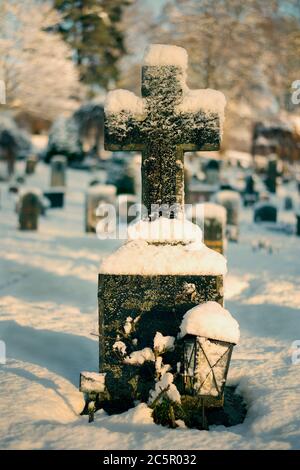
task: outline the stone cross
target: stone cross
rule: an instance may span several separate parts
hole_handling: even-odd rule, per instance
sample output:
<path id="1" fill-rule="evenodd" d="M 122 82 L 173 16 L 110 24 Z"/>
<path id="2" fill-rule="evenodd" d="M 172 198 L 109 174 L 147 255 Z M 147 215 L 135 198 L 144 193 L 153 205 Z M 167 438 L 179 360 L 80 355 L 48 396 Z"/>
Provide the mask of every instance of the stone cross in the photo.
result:
<path id="1" fill-rule="evenodd" d="M 142 99 L 125 90 L 117 90 L 109 93 L 105 108 L 105 149 L 115 151 L 142 151 L 142 202 L 150 214 L 152 205 L 161 207 L 165 205 L 176 207 L 183 211 L 184 199 L 184 152 L 188 151 L 211 150 L 218 150 L 220 145 L 221 123 L 220 115 L 223 111 L 225 104 L 225 100 L 222 93 L 212 90 L 189 90 L 185 83 L 185 78 L 187 63 L 187 53 L 183 48 L 163 45 L 151 45 L 145 56 L 142 71 Z"/>

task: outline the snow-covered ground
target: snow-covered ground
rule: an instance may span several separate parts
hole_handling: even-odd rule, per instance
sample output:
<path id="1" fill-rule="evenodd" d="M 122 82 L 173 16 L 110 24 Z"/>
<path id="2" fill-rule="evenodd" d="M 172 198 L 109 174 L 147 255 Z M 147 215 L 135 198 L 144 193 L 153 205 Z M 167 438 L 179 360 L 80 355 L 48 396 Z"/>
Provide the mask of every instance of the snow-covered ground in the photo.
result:
<path id="1" fill-rule="evenodd" d="M 0 447 L 7 449 L 249 449 L 300 449 L 300 364 L 291 364 L 292 342 L 300 339 L 300 238 L 259 228 L 251 223 L 251 209 L 243 210 L 239 244 L 229 244 L 227 252 L 229 272 L 226 279 L 226 307 L 239 322 L 241 329 L 240 344 L 234 350 L 229 376 L 229 383 L 237 385 L 248 404 L 248 413 L 244 423 L 230 428 L 216 426 L 207 431 L 183 429 L 170 430 L 153 424 L 150 410 L 143 404 L 121 415 L 109 416 L 102 411 L 96 413 L 94 423 L 88 424 L 87 417 L 78 416 L 83 406 L 83 399 L 78 390 L 79 373 L 83 370 L 97 371 L 97 337 L 92 334 L 97 328 L 97 276 L 100 259 L 115 248 L 122 242 L 98 240 L 94 234 L 84 234 L 84 191 L 92 175 L 68 169 L 68 189 L 65 209 L 48 210 L 47 216 L 41 218 L 38 232 L 21 232 L 17 230 L 17 217 L 14 211 L 14 196 L 8 193 L 2 183 L 0 239 L 0 339 L 6 343 L 7 363 L 0 365 Z M 40 164 L 36 175 L 28 177 L 28 185 L 47 186 L 49 178 L 48 168 Z M 253 251 L 253 243 L 264 238 L 270 242 L 274 250 Z M 280 214 L 284 222 L 293 220 L 292 214 Z"/>

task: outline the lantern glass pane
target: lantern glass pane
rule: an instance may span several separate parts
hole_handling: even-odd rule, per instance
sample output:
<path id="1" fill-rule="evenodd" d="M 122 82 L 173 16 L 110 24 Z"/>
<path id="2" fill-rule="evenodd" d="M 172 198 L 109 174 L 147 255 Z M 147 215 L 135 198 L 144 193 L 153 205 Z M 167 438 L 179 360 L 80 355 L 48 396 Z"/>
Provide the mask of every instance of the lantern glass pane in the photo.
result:
<path id="1" fill-rule="evenodd" d="M 185 375 L 190 377 L 194 377 L 195 369 L 195 338 L 193 338 L 185 340 L 184 347 L 184 373 Z"/>
<path id="2" fill-rule="evenodd" d="M 222 395 L 225 384 L 227 370 L 230 357 L 230 346 L 226 343 L 220 342 L 198 337 L 197 342 L 196 364 L 195 371 L 195 389 L 200 396 L 209 396 L 218 397 Z"/>

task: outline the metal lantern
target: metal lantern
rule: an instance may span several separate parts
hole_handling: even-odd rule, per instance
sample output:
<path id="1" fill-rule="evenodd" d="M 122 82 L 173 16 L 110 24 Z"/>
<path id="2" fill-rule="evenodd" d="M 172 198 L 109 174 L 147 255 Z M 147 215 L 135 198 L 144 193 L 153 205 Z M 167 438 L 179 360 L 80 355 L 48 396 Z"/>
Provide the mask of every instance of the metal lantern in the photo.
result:
<path id="1" fill-rule="evenodd" d="M 183 376 L 184 388 L 187 395 L 195 395 L 202 399 L 205 406 L 223 406 L 224 389 L 234 344 L 227 342 L 209 338 L 190 335 L 184 336 L 184 353 Z"/>

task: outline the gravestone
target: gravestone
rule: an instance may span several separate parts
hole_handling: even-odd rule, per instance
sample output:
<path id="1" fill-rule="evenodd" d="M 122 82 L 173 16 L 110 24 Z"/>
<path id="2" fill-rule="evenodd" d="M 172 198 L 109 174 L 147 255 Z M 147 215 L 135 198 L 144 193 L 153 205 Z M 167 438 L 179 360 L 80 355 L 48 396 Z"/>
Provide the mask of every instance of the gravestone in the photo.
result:
<path id="1" fill-rule="evenodd" d="M 254 208 L 254 221 L 255 223 L 264 222 L 275 222 L 276 224 L 277 218 L 277 207 L 273 204 L 269 202 L 267 202 L 261 201 L 256 204 Z"/>
<path id="2" fill-rule="evenodd" d="M 63 208 L 64 206 L 65 192 L 64 188 L 58 187 L 55 187 L 45 190 L 43 194 L 45 198 L 49 201 L 50 207 L 51 208 Z"/>
<path id="3" fill-rule="evenodd" d="M 66 184 L 66 171 L 67 161 L 66 157 L 61 155 L 56 155 L 58 156 L 54 156 L 51 160 L 51 175 L 50 186 L 53 187 L 64 187 Z"/>
<path id="4" fill-rule="evenodd" d="M 293 198 L 291 196 L 287 195 L 286 197 L 285 195 L 284 202 L 284 209 L 287 211 L 289 211 L 293 209 Z"/>
<path id="5" fill-rule="evenodd" d="M 97 216 L 97 209 L 101 203 L 115 205 L 116 193 L 116 188 L 112 185 L 97 184 L 89 187 L 86 193 L 85 206 L 85 232 L 96 232 L 96 226 L 100 219 L 100 215 Z"/>
<path id="6" fill-rule="evenodd" d="M 296 216 L 296 235 L 299 236 L 300 236 L 300 212 L 299 212 L 295 214 Z"/>
<path id="7" fill-rule="evenodd" d="M 226 237 L 225 239 L 226 223 L 226 209 L 222 206 L 218 204 L 210 203 L 204 203 L 204 243 L 210 248 L 222 254 L 224 253 L 225 245 Z"/>
<path id="8" fill-rule="evenodd" d="M 214 159 L 210 160 L 206 163 L 205 168 L 206 182 L 209 184 L 215 185 L 219 183 L 220 175 L 220 162 Z"/>
<path id="9" fill-rule="evenodd" d="M 245 188 L 243 194 L 243 202 L 245 207 L 250 206 L 256 203 L 258 198 L 258 193 L 255 189 L 255 182 L 254 178 L 252 174 L 248 175 L 246 175 L 245 180 Z"/>
<path id="10" fill-rule="evenodd" d="M 194 223 L 200 226 L 201 230 L 203 230 L 205 245 L 214 250 L 222 254 L 224 253 L 226 241 L 226 209 L 222 205 L 211 202 L 204 202 L 206 203 L 195 204 L 187 210 L 187 217 Z"/>
<path id="11" fill-rule="evenodd" d="M 25 190 L 20 197 L 18 209 L 19 221 L 19 226 L 20 230 L 38 230 L 38 219 L 41 209 L 41 203 L 39 195 L 40 194 L 33 190 Z"/>
<path id="12" fill-rule="evenodd" d="M 36 166 L 37 162 L 37 159 L 35 155 L 30 155 L 26 160 L 25 169 L 25 173 L 26 175 L 30 175 L 34 173 L 35 171 Z"/>
<path id="13" fill-rule="evenodd" d="M 270 193 L 276 193 L 277 185 L 278 170 L 277 165 L 278 165 L 277 156 L 276 154 L 273 154 L 269 156 L 268 161 L 267 171 L 266 186 Z"/>
<path id="14" fill-rule="evenodd" d="M 222 205 L 226 210 L 226 216 L 227 220 L 226 227 L 226 232 L 227 238 L 231 241 L 238 241 L 239 231 L 239 222 L 240 200 L 240 196 L 238 192 L 230 190 L 223 190 L 218 192 L 215 198 L 216 202 Z"/>
<path id="15" fill-rule="evenodd" d="M 99 371 L 105 373 L 105 382 L 108 398 L 103 407 L 111 412 L 127 410 L 137 399 L 147 402 L 155 373 L 155 367 L 151 353 L 154 337 L 158 331 L 163 335 L 176 336 L 184 313 L 197 304 L 212 300 L 223 303 L 223 279 L 225 260 L 220 254 L 208 249 L 200 240 L 187 237 L 165 237 L 165 228 L 175 229 L 188 223 L 182 219 L 184 212 L 184 168 L 183 159 L 185 151 L 214 150 L 219 149 L 222 123 L 222 116 L 225 104 L 223 94 L 210 90 L 189 90 L 185 84 L 187 54 L 185 50 L 176 46 L 152 45 L 147 51 L 142 69 L 142 99 L 122 89 L 109 93 L 105 109 L 105 148 L 114 151 L 142 151 L 142 202 L 145 207 L 145 219 L 131 226 L 127 243 L 103 261 L 99 276 Z M 182 349 L 178 346 L 168 353 L 167 361 L 171 366 L 183 370 Z M 147 236 L 147 232 L 159 228 L 160 237 Z M 208 258 L 211 262 L 209 269 L 207 264 Z M 146 237 L 141 236 L 146 231 Z"/>

